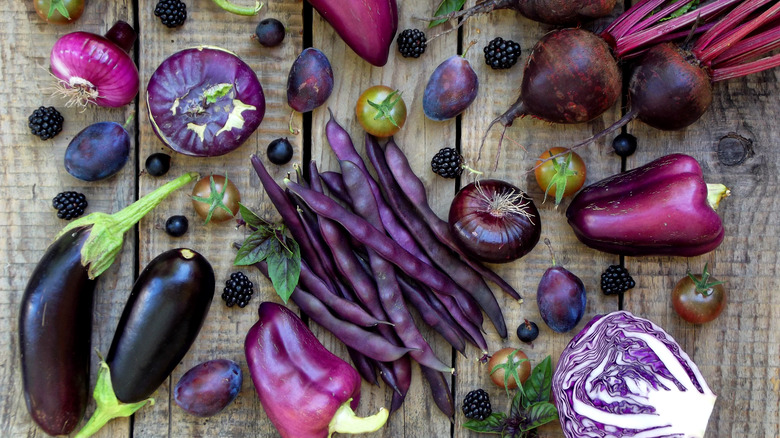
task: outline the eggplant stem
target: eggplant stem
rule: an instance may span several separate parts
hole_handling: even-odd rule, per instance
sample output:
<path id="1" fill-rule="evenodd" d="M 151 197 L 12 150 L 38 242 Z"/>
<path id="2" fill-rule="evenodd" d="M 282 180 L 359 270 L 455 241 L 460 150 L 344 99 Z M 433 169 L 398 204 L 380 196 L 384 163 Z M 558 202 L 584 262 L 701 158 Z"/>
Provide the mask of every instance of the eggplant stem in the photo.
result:
<path id="1" fill-rule="evenodd" d="M 710 206 L 713 210 L 717 210 L 720 202 L 723 198 L 730 196 L 731 192 L 725 185 L 721 184 L 712 183 L 708 183 L 707 186 L 708 195 L 707 196 L 707 201 Z"/>
<path id="2" fill-rule="evenodd" d="M 110 370 L 106 362 L 101 360 L 98 373 L 97 381 L 93 395 L 97 406 L 95 411 L 87 422 L 73 438 L 86 438 L 91 436 L 97 432 L 106 424 L 114 418 L 124 417 L 128 417 L 147 404 L 154 405 L 154 399 L 150 398 L 134 403 L 124 403 L 117 399 L 112 384 Z"/>
<path id="3" fill-rule="evenodd" d="M 211 0 L 221 8 L 231 13 L 239 15 L 252 16 L 257 14 L 261 10 L 264 5 L 265 4 L 257 0 L 254 7 L 245 7 L 237 5 L 233 3 L 228 0 Z"/>
<path id="4" fill-rule="evenodd" d="M 384 426 L 389 416 L 389 412 L 383 407 L 376 414 L 366 417 L 358 417 L 350 406 L 352 397 L 338 408 L 329 424 L 328 437 L 330 438 L 334 433 L 349 434 L 357 434 L 374 432 Z"/>

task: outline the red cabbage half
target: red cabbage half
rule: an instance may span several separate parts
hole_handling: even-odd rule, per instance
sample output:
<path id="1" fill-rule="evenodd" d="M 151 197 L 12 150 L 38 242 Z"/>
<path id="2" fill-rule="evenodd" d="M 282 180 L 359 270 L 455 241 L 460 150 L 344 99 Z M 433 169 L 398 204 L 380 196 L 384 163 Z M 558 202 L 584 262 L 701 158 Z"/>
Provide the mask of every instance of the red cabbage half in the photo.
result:
<path id="1" fill-rule="evenodd" d="M 148 114 L 155 134 L 174 151 L 191 156 L 208 157 L 223 155 L 237 148 L 251 136 L 262 121 L 265 111 L 265 100 L 262 87 L 254 71 L 232 52 L 216 47 L 201 46 L 180 51 L 166 59 L 151 76 L 147 89 Z"/>
<path id="2" fill-rule="evenodd" d="M 562 353 L 553 377 L 552 388 L 564 433 L 568 438 L 605 437 L 677 438 L 692 437 L 703 437 L 717 396 L 710 390 L 697 367 L 671 336 L 651 321 L 636 317 L 625 310 L 602 316 L 596 316 L 572 340 Z"/>

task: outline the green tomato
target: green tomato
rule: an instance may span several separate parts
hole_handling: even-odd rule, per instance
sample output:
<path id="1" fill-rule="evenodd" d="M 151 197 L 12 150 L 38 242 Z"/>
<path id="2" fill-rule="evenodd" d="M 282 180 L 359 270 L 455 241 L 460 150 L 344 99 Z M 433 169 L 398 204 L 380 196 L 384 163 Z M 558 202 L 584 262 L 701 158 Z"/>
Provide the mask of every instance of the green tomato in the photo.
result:
<path id="1" fill-rule="evenodd" d="M 37 13 L 41 18 L 49 23 L 60 24 L 66 24 L 74 22 L 82 15 L 84 8 L 84 0 L 33 0 L 35 9 Z"/>
<path id="2" fill-rule="evenodd" d="M 383 85 L 380 85 L 371 87 L 364 91 L 358 99 L 356 106 L 356 113 L 358 121 L 369 134 L 379 137 L 388 137 L 393 135 L 399 131 L 404 124 L 407 116 L 407 109 L 404 101 L 401 96 L 399 91 Z"/>

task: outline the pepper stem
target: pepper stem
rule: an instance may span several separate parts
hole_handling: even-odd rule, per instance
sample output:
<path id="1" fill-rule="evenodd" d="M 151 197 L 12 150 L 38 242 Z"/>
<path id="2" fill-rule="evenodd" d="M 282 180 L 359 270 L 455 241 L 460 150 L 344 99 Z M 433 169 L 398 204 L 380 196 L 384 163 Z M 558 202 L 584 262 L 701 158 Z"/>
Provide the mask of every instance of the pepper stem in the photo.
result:
<path id="1" fill-rule="evenodd" d="M 250 16 L 255 15 L 261 10 L 264 5 L 262 2 L 256 1 L 254 7 L 245 7 L 237 5 L 233 3 L 228 0 L 213 0 L 213 2 L 223 9 L 233 14 Z"/>
<path id="2" fill-rule="evenodd" d="M 88 267 L 88 274 L 90 279 L 96 278 L 112 265 L 122 246 L 124 233 L 129 230 L 148 213 L 152 210 L 172 192 L 198 178 L 198 173 L 193 172 L 185 174 L 174 180 L 169 182 L 141 198 L 125 208 L 113 214 L 108 214 L 99 212 L 93 213 L 72 222 L 61 230 L 56 239 L 76 228 L 85 227 L 91 227 L 90 234 L 81 250 L 81 261 L 83 266 Z"/>
<path id="3" fill-rule="evenodd" d="M 93 395 L 97 406 L 95 411 L 81 430 L 76 434 L 74 438 L 84 438 L 89 437 L 96 433 L 106 424 L 114 418 L 127 417 L 131 415 L 148 403 L 154 406 L 154 399 L 150 398 L 136 403 L 123 403 L 117 399 L 111 381 L 110 370 L 106 362 L 101 360 L 98 373 L 97 381 Z"/>
<path id="4" fill-rule="evenodd" d="M 708 183 L 707 186 L 708 193 L 707 197 L 707 201 L 710 206 L 713 210 L 717 210 L 719 203 L 723 198 L 728 197 L 731 193 L 729 189 L 725 185 L 721 184 L 712 184 Z"/>
<path id="5" fill-rule="evenodd" d="M 350 406 L 352 397 L 338 408 L 329 424 L 329 431 L 328 438 L 330 438 L 334 433 L 349 434 L 357 434 L 374 432 L 380 429 L 386 422 L 389 416 L 389 412 L 383 406 L 376 414 L 366 417 L 358 417 Z"/>

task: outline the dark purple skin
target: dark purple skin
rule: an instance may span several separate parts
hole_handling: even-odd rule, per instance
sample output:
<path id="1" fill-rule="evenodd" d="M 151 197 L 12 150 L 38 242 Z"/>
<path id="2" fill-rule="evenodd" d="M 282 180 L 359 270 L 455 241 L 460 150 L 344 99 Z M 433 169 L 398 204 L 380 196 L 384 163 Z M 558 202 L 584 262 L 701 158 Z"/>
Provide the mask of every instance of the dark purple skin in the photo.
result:
<path id="1" fill-rule="evenodd" d="M 331 65 L 327 57 L 319 50 L 315 48 L 306 48 L 294 62 L 289 73 L 287 87 L 287 98 L 289 106 L 298 112 L 306 113 L 322 105 L 329 97 L 333 89 L 334 78 Z"/>
<path id="2" fill-rule="evenodd" d="M 284 25 L 278 20 L 273 18 L 267 18 L 260 21 L 256 27 L 253 38 L 265 47 L 275 47 L 281 44 L 285 37 L 285 33 L 286 33 Z"/>
<path id="3" fill-rule="evenodd" d="M 549 122 L 567 124 L 584 123 L 601 115 L 616 103 L 621 94 L 622 83 L 620 70 L 606 42 L 598 36 L 588 31 L 577 28 L 555 30 L 547 34 L 534 46 L 525 66 L 521 87 L 521 95 L 512 107 L 496 120 L 509 127 L 515 119 L 522 116 L 529 115 Z"/>
<path id="4" fill-rule="evenodd" d="M 92 228 L 79 228 L 60 237 L 49 247 L 34 270 L 26 287 L 21 302 L 19 318 L 19 345 L 22 380 L 26 404 L 31 417 L 40 428 L 49 435 L 65 435 L 73 431 L 84 415 L 89 397 L 89 384 L 93 303 L 96 281 L 89 279 L 87 269 L 81 263 L 81 250 Z"/>
<path id="5" fill-rule="evenodd" d="M 633 70 L 629 85 L 629 96 L 632 109 L 640 120 L 655 128 L 665 130 L 676 130 L 684 128 L 696 122 L 709 107 L 712 101 L 712 83 L 706 71 L 691 62 L 695 58 L 672 43 L 655 45 L 643 57 Z"/>
<path id="6" fill-rule="evenodd" d="M 241 388 L 243 380 L 240 366 L 235 361 L 224 359 L 215 359 L 197 365 L 186 372 L 177 383 L 174 390 L 174 399 L 177 405 L 187 412 L 198 417 L 210 417 L 220 412 L 235 400 Z"/>
<path id="7" fill-rule="evenodd" d="M 496 9 L 513 9 L 527 18 L 542 23 L 556 25 L 571 25 L 607 16 L 611 13 L 617 0 L 493 0 L 479 3 L 468 11 L 464 11 L 463 15 L 467 17 L 481 13 L 486 13 Z"/>
<path id="8" fill-rule="evenodd" d="M 423 109 L 426 116 L 434 121 L 441 121 L 453 118 L 464 111 L 475 99 L 478 93 L 479 85 L 478 77 L 467 60 L 460 56 L 454 55 L 443 62 L 435 69 L 428 81 L 423 96 Z"/>
<path id="9" fill-rule="evenodd" d="M 265 111 L 265 100 L 262 87 L 253 69 L 231 52 L 220 48 L 201 46 L 180 51 L 166 59 L 151 76 L 146 95 L 149 116 L 155 134 L 169 147 L 175 151 L 189 156 L 212 157 L 227 154 L 242 145 L 255 131 L 263 119 Z M 226 94 L 208 101 L 205 96 L 219 84 L 232 84 Z"/>
<path id="10" fill-rule="evenodd" d="M 64 158 L 65 169 L 74 177 L 85 181 L 98 181 L 109 177 L 119 172 L 128 160 L 131 146 L 129 133 L 120 124 L 113 122 L 99 122 L 89 126 L 77 134 L 67 147 Z"/>
<path id="11" fill-rule="evenodd" d="M 571 202 L 566 213 L 570 225 L 579 239 L 591 248 L 610 253 L 632 256 L 651 255 L 669 255 L 691 257 L 704 254 L 715 249 L 724 239 L 724 229 L 720 218 L 708 201 L 708 186 L 703 180 L 701 167 L 694 158 L 681 154 L 671 154 L 624 173 L 618 174 L 595 183 L 581 190 Z"/>
<path id="12" fill-rule="evenodd" d="M 116 329 L 106 361 L 110 369 L 113 388 L 118 399 L 126 403 L 138 402 L 147 398 L 165 381 L 187 352 L 197 336 L 208 312 L 215 290 L 214 272 L 209 262 L 200 254 L 190 249 L 180 248 L 166 251 L 148 263 L 137 279 Z"/>
<path id="13" fill-rule="evenodd" d="M 564 333 L 573 329 L 581 319 L 584 314 L 586 306 L 586 292 L 582 281 L 576 276 L 561 266 L 554 266 L 547 269 L 540 281 L 537 291 L 537 304 L 542 318 L 547 325 L 553 330 L 560 333 Z"/>

